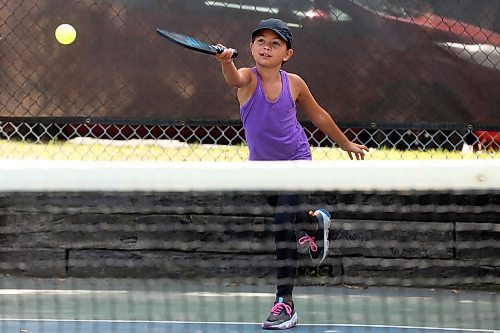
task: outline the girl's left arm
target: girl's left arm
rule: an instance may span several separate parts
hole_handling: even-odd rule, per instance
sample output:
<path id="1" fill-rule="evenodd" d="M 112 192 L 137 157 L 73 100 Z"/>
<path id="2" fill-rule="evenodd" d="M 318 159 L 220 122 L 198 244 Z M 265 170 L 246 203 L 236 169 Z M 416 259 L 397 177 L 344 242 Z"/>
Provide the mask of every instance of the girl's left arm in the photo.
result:
<path id="1" fill-rule="evenodd" d="M 297 75 L 294 75 L 293 82 L 294 87 L 298 93 L 296 102 L 315 126 L 332 139 L 344 150 L 348 152 L 350 159 L 353 159 L 353 154 L 356 159 L 364 159 L 365 151 L 369 151 L 366 146 L 357 144 L 352 142 L 348 139 L 337 125 L 331 116 L 317 103 L 305 81 Z"/>

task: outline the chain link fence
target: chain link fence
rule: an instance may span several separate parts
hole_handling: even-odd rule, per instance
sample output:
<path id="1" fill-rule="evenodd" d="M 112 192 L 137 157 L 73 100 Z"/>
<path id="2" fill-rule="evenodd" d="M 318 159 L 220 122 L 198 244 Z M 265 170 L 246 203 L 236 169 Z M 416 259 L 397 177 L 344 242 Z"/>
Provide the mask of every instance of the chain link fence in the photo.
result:
<path id="1" fill-rule="evenodd" d="M 216 124 L 212 122 L 204 124 L 144 125 L 84 124 L 22 123 L 0 122 L 0 129 L 3 136 L 0 152 L 0 157 L 4 159 L 39 159 L 124 160 L 193 161 L 239 161 L 248 159 L 248 149 L 245 144 L 244 130 L 240 124 Z M 449 129 L 440 130 L 416 129 L 405 129 L 349 128 L 343 131 L 353 141 L 367 145 L 370 149 L 367 159 L 459 159 L 482 158 L 500 158 L 498 132 Z M 316 128 L 305 125 L 305 130 L 313 151 L 313 159 L 318 160 L 347 159 L 348 156 L 338 149 L 333 141 Z"/>
<path id="2" fill-rule="evenodd" d="M 201 160 L 230 161 L 247 159 L 248 155 L 235 92 L 225 84 L 218 63 L 208 56 L 196 54 L 166 42 L 154 34 L 157 27 L 178 31 L 204 40 L 237 48 L 241 52 L 235 64 L 240 67 L 252 66 L 252 58 L 248 48 L 250 33 L 260 19 L 279 17 L 289 24 L 295 36 L 294 57 L 283 69 L 301 75 L 308 83 L 317 100 L 334 118 L 350 139 L 371 147 L 369 158 L 379 159 L 468 158 L 500 158 L 500 1 L 416 0 L 243 0 L 221 1 L 184 0 L 55 0 L 44 2 L 5 0 L 0 7 L 0 159 L 55 159 L 196 161 Z M 304 118 L 299 115 L 310 141 L 315 159 L 346 159 L 334 143 Z M 57 44 L 53 31 L 60 23 L 70 23 L 77 29 L 77 40 L 70 45 Z"/>

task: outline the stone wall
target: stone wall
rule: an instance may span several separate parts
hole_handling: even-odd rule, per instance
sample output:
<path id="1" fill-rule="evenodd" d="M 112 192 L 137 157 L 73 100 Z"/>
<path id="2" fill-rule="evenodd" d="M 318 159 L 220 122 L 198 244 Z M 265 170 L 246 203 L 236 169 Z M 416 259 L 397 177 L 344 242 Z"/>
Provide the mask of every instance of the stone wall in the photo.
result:
<path id="1" fill-rule="evenodd" d="M 0 195 L 0 275 L 43 277 L 115 277 L 203 279 L 222 279 L 237 283 L 274 283 L 274 268 L 273 210 L 265 196 L 254 194 L 192 193 L 188 194 L 162 193 L 149 194 L 145 193 L 13 193 Z M 306 254 L 300 254 L 299 284 L 390 285 L 448 287 L 498 287 L 500 278 L 498 242 L 500 238 L 500 223 L 498 219 L 498 196 L 478 196 L 443 200 L 441 195 L 412 198 L 399 195 L 321 194 L 306 196 L 312 207 L 325 206 L 333 211 L 334 220 L 330 255 L 320 267 L 312 267 Z M 416 201 L 425 203 L 431 199 L 439 205 L 421 205 L 420 212 L 413 211 Z"/>

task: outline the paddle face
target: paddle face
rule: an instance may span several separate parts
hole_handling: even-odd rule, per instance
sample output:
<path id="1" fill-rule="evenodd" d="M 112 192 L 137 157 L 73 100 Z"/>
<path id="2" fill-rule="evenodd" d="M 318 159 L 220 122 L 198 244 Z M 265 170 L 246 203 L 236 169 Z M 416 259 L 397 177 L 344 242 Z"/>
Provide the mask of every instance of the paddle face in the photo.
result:
<path id="1" fill-rule="evenodd" d="M 157 29 L 157 33 L 161 36 L 172 42 L 176 44 L 184 47 L 191 50 L 207 54 L 213 55 L 221 53 L 224 51 L 224 48 L 214 45 L 203 42 L 193 37 L 172 32 L 168 31 L 164 29 Z M 235 50 L 232 57 L 235 58 L 238 54 L 236 50 Z"/>

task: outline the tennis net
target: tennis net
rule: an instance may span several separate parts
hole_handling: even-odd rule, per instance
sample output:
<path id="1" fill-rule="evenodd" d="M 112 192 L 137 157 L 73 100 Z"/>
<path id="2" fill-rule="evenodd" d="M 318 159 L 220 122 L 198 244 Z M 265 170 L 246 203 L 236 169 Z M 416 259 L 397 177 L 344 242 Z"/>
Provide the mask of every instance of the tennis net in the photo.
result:
<path id="1" fill-rule="evenodd" d="M 0 332 L 257 332 L 273 305 L 277 284 L 294 285 L 294 304 L 299 317 L 297 332 L 459 332 L 495 332 L 500 326 L 499 292 L 500 278 L 500 160 L 440 161 L 382 161 L 199 163 L 100 162 L 7 160 L 0 164 Z M 331 213 L 329 254 L 320 265 L 311 261 L 310 250 L 297 241 L 304 236 L 317 235 L 315 224 L 301 213 L 322 208 Z M 276 269 L 296 267 L 296 278 L 276 279 Z M 283 242 L 282 231 L 294 230 L 294 241 Z M 276 260 L 276 248 L 293 253 L 284 259 Z"/>

